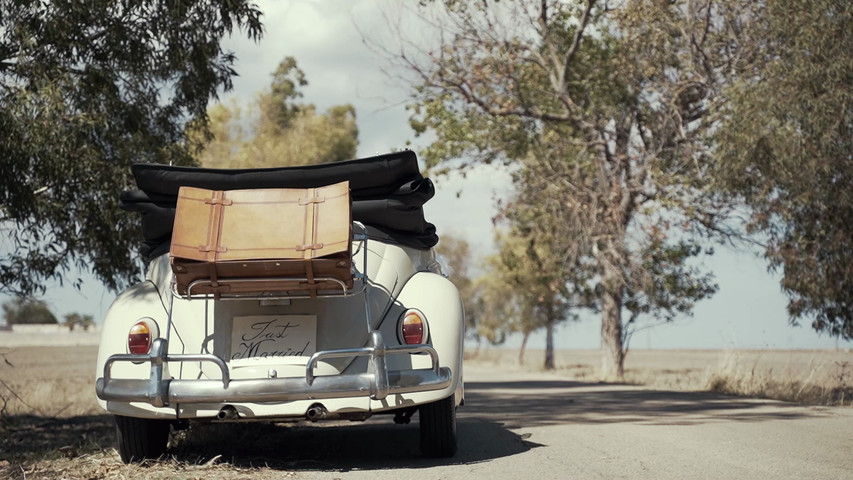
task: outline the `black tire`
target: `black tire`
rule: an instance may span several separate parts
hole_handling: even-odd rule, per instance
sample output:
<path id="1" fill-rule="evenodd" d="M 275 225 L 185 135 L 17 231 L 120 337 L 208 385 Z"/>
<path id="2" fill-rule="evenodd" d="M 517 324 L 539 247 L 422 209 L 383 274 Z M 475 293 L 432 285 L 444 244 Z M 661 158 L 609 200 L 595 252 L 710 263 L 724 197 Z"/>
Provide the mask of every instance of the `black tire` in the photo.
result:
<path id="1" fill-rule="evenodd" d="M 168 443 L 170 422 L 166 420 L 147 419 L 115 415 L 119 455 L 124 463 L 138 462 L 147 459 L 156 459 L 165 453 Z"/>
<path id="2" fill-rule="evenodd" d="M 423 455 L 434 458 L 445 457 L 451 457 L 457 452 L 456 409 L 454 394 L 444 399 L 418 407 L 419 408 L 420 447 Z"/>

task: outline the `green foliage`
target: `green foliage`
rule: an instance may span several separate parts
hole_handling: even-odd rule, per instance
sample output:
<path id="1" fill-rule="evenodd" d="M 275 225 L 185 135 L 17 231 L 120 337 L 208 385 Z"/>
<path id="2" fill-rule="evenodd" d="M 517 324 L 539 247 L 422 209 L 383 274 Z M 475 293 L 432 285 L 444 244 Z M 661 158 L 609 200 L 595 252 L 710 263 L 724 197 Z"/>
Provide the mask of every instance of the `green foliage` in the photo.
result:
<path id="1" fill-rule="evenodd" d="M 4 319 L 7 325 L 26 324 L 54 324 L 58 323 L 56 318 L 44 301 L 29 297 L 17 297 L 6 302 L 2 306 Z"/>
<path id="2" fill-rule="evenodd" d="M 355 155 L 358 142 L 355 108 L 349 104 L 330 107 L 325 113 L 317 113 L 315 105 L 296 102 L 302 95 L 298 88 L 308 84 L 305 74 L 300 70 L 292 57 L 286 57 L 273 74 L 273 79 L 269 90 L 259 93 L 255 102 L 244 108 L 234 103 L 228 106 L 216 104 L 209 112 L 212 136 L 196 158 L 205 166 L 215 168 L 238 168 L 306 165 L 352 159 Z M 205 141 L 199 133 L 191 129 L 191 137 Z"/>
<path id="3" fill-rule="evenodd" d="M 445 234 L 436 248 L 438 255 L 450 265 L 450 278 L 460 291 L 466 314 L 466 335 L 478 342 L 484 340 L 493 345 L 503 344 L 509 334 L 518 332 L 525 336 L 541 328 L 553 327 L 557 323 L 569 318 L 569 294 L 564 277 L 553 274 L 557 267 L 548 262 L 547 253 L 542 250 L 548 246 L 537 245 L 535 240 L 524 240 L 515 235 L 497 235 L 496 239 L 499 246 L 499 253 L 486 258 L 484 274 L 472 279 L 471 272 L 473 259 L 469 244 L 464 240 Z"/>
<path id="4" fill-rule="evenodd" d="M 191 163 L 191 144 L 186 142 L 184 124 L 191 119 L 205 132 L 207 101 L 232 85 L 234 55 L 221 49 L 220 41 L 236 29 L 244 30 L 251 38 L 258 39 L 263 31 L 257 6 L 244 0 L 212 0 L 185 2 L 91 0 L 87 2 L 26 2 L 0 0 L 0 159 L 0 218 L 9 240 L 0 255 L 0 291 L 26 293 L 42 290 L 46 279 L 62 280 L 62 273 L 73 267 L 89 269 L 110 288 L 119 288 L 137 275 L 139 268 L 133 254 L 138 228 L 138 218 L 118 211 L 118 192 L 130 186 L 129 167 L 133 162 Z"/>
<path id="5" fill-rule="evenodd" d="M 478 278 L 475 282 L 475 291 L 476 295 L 473 299 L 475 303 L 476 322 L 470 335 L 475 337 L 478 342 L 484 340 L 493 345 L 500 345 L 505 342 L 509 334 L 521 331 L 519 322 L 524 317 L 521 305 L 512 286 L 503 279 L 496 270 L 500 268 L 500 264 L 496 264 L 497 257 L 488 258 L 486 274 Z M 466 320 L 468 314 L 466 310 Z"/>
<path id="6" fill-rule="evenodd" d="M 544 328 L 546 332 L 545 369 L 555 369 L 553 333 L 555 326 L 562 321 L 577 318 L 570 308 L 579 306 L 587 299 L 580 291 L 584 284 L 572 282 L 574 272 L 567 271 L 566 264 L 560 262 L 553 246 L 542 237 L 533 235 L 515 223 L 508 232 L 495 234 L 499 252 L 487 259 L 485 274 L 475 282 L 479 315 L 476 327 L 478 336 L 494 344 L 502 344 L 510 333 L 520 333 L 523 339 L 519 359 L 523 359 L 527 340 L 531 333 Z"/>
<path id="7" fill-rule="evenodd" d="M 813 328 L 847 339 L 853 338 L 853 255 L 853 159 L 853 30 L 853 3 L 843 0 L 793 1 L 773 0 L 766 3 L 749 28 L 754 50 L 742 68 L 749 74 L 742 76 L 724 92 L 731 100 L 719 111 L 723 120 L 715 138 L 721 161 L 717 173 L 720 187 L 726 192 L 744 200 L 753 210 L 748 228 L 766 243 L 766 255 L 774 269 L 782 269 L 782 287 L 789 297 L 788 309 L 791 320 L 813 319 Z"/>
<path id="8" fill-rule="evenodd" d="M 71 331 L 78 327 L 79 327 L 86 331 L 95 324 L 93 316 L 88 314 L 82 315 L 76 312 L 64 315 L 63 326 L 67 327 Z"/>
<path id="9" fill-rule="evenodd" d="M 442 234 L 439 243 L 435 249 L 437 256 L 449 269 L 447 273 L 449 278 L 458 289 L 463 302 L 466 322 L 466 334 L 471 338 L 479 339 L 478 323 L 482 312 L 478 305 L 478 294 L 475 283 L 471 276 L 471 272 L 475 259 L 467 241 L 451 234 Z"/>
<path id="10" fill-rule="evenodd" d="M 551 247 L 540 239 L 522 235 L 518 228 L 508 234 L 497 236 L 498 254 L 491 259 L 489 276 L 498 280 L 501 286 L 496 289 L 500 291 L 506 286 L 509 291 L 503 291 L 501 297 L 494 297 L 502 302 L 506 302 L 505 311 L 509 306 L 508 314 L 504 320 L 509 330 L 527 334 L 552 324 L 565 320 L 569 317 L 569 309 L 573 299 L 569 288 L 576 286 L 567 281 L 569 276 L 556 260 L 556 254 L 548 248 Z"/>
<path id="11" fill-rule="evenodd" d="M 296 60 L 292 57 L 286 57 L 279 65 L 274 73 L 268 99 L 261 106 L 266 109 L 265 115 L 270 123 L 278 126 L 283 129 L 288 128 L 296 115 L 300 110 L 300 106 L 293 102 L 304 95 L 297 89 L 308 85 L 304 72 L 297 67 Z"/>
<path id="12" fill-rule="evenodd" d="M 691 241 L 667 242 L 661 237 L 661 233 L 658 229 L 655 234 L 649 235 L 649 243 L 640 250 L 639 268 L 633 271 L 626 286 L 624 306 L 629 315 L 623 322 L 623 347 L 627 351 L 632 335 L 637 331 L 673 321 L 680 315 L 691 315 L 695 303 L 712 296 L 719 288 L 713 281 L 713 274 L 703 273 L 689 261 L 702 253 L 702 247 Z M 642 324 L 643 317 L 653 318 L 654 322 Z"/>

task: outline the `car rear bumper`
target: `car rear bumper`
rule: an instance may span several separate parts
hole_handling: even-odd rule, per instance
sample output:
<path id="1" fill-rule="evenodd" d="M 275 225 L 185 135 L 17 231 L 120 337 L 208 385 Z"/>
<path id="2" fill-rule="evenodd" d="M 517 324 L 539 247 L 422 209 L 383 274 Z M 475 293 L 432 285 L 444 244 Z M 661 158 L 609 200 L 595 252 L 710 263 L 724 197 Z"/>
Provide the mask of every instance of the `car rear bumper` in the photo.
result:
<path id="1" fill-rule="evenodd" d="M 307 361 L 305 377 L 268 378 L 231 380 L 227 363 L 219 357 L 207 354 L 191 355 L 169 355 L 167 340 L 155 339 L 149 355 L 119 354 L 113 355 L 105 362 L 103 376 L 96 381 L 96 394 L 102 401 L 141 402 L 157 407 L 188 403 L 278 402 L 335 398 L 368 397 L 374 400 L 382 400 L 390 394 L 397 394 L 441 390 L 452 385 L 452 371 L 446 367 L 439 367 L 437 352 L 430 345 L 411 345 L 386 347 L 381 334 L 375 330 L 371 335 L 369 345 L 363 348 L 319 351 Z M 371 367 L 367 373 L 320 376 L 314 376 L 314 368 L 319 360 L 328 358 L 368 356 Z M 175 362 L 207 362 L 216 365 L 221 373 L 221 379 L 163 379 L 164 365 Z M 390 370 L 386 368 L 386 354 L 428 353 L 433 361 L 430 369 Z M 111 377 L 111 367 L 118 362 L 151 363 L 149 379 L 120 379 Z"/>

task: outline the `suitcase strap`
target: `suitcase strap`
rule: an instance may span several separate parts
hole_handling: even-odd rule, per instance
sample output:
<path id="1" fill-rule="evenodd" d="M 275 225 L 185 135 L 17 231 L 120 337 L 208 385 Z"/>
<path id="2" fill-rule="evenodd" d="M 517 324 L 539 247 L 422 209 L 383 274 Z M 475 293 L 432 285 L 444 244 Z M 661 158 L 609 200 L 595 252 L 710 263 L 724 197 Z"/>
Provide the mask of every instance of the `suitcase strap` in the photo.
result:
<path id="1" fill-rule="evenodd" d="M 226 252 L 228 248 L 219 245 L 222 232 L 222 226 L 224 214 L 224 207 L 233 205 L 233 201 L 225 198 L 225 191 L 213 191 L 211 197 L 204 200 L 204 203 L 212 206 L 208 226 L 207 245 L 199 245 L 198 249 L 200 253 L 205 253 L 208 261 L 214 261 L 218 259 L 218 254 Z M 215 275 L 213 278 L 215 283 Z M 214 254 L 210 255 L 211 251 Z"/>
<path id="2" fill-rule="evenodd" d="M 312 298 L 316 298 L 317 294 L 316 289 L 310 287 L 314 287 L 315 283 L 313 264 L 312 259 L 306 259 L 306 277 L 308 281 L 309 289 L 309 293 Z"/>

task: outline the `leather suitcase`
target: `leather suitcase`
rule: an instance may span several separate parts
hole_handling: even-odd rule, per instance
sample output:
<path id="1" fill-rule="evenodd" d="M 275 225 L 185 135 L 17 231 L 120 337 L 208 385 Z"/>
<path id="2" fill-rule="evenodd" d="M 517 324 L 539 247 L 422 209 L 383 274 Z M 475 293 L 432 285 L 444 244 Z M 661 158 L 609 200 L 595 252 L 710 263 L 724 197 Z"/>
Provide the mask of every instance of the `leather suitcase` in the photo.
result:
<path id="1" fill-rule="evenodd" d="M 348 181 L 324 187 L 304 189 L 262 189 L 215 191 L 192 187 L 180 187 L 170 249 L 171 264 L 179 295 L 212 295 L 219 299 L 221 295 L 308 294 L 315 296 L 318 291 L 331 290 L 341 291 L 352 286 L 351 229 L 351 202 Z M 198 281 L 189 293 L 188 286 Z"/>

